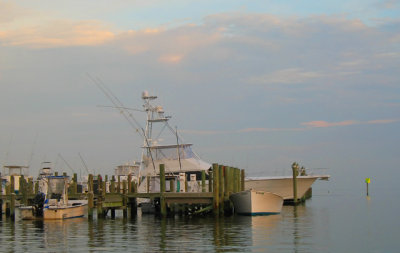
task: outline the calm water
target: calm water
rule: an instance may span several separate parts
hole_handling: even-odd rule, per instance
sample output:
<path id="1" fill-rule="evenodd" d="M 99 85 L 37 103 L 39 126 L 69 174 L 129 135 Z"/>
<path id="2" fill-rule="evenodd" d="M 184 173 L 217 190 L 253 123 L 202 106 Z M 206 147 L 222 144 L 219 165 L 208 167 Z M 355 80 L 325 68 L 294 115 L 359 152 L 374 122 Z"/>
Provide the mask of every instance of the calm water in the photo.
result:
<path id="1" fill-rule="evenodd" d="M 366 198 L 362 189 L 332 190 L 328 182 L 317 182 L 314 187 L 314 197 L 303 206 L 284 206 L 281 215 L 246 217 L 248 216 L 235 216 L 216 219 L 200 217 L 196 218 L 180 217 L 162 219 L 147 215 L 125 220 L 117 213 L 117 219 L 95 220 L 91 222 L 84 218 L 61 221 L 24 221 L 17 219 L 14 223 L 4 218 L 0 223 L 0 240 L 2 252 L 89 252 L 109 251 L 120 252 L 161 252 L 166 251 L 189 252 L 400 252 L 400 219 L 398 214 L 400 209 L 398 191 L 387 189 L 371 189 L 371 198 Z"/>

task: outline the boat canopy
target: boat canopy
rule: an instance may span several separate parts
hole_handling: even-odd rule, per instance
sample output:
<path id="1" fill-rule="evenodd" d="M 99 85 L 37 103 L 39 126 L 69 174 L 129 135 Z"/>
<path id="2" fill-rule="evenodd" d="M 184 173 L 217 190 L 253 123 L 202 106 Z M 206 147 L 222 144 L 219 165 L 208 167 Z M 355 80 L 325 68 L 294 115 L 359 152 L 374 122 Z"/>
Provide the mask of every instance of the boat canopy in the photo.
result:
<path id="1" fill-rule="evenodd" d="M 164 159 L 171 160 L 183 159 L 187 159 L 195 157 L 195 155 L 191 148 L 192 144 L 182 144 L 178 145 L 173 145 L 157 146 L 153 146 L 148 149 L 152 152 L 152 156 L 154 160 L 160 160 Z"/>

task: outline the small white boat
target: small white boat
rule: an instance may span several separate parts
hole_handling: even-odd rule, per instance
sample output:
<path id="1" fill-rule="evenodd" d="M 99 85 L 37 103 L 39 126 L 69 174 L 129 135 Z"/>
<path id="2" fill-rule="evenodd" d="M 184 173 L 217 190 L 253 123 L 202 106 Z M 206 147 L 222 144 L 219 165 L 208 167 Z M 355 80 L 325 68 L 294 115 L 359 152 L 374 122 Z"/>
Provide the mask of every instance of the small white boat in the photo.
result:
<path id="1" fill-rule="evenodd" d="M 280 213 L 283 205 L 283 201 L 284 201 L 282 197 L 276 194 L 269 192 L 260 191 L 252 190 L 245 190 L 231 195 L 230 198 L 233 203 L 235 213 L 243 215 L 267 215 L 276 214 Z"/>
<path id="2" fill-rule="evenodd" d="M 47 194 L 40 193 L 35 197 L 33 206 L 20 206 L 20 213 L 21 219 L 25 220 L 30 219 L 42 219 L 47 220 L 76 218 L 77 217 L 83 217 L 87 209 L 87 200 L 77 201 L 68 201 L 68 185 L 67 183 L 68 177 L 64 176 L 49 176 L 41 180 L 46 180 L 48 187 Z"/>
<path id="3" fill-rule="evenodd" d="M 276 176 L 274 177 L 250 177 L 245 179 L 245 190 L 253 189 L 261 191 L 271 192 L 283 197 L 286 200 L 290 200 L 294 198 L 293 193 L 293 176 Z M 303 197 L 317 179 L 324 180 L 328 180 L 330 176 L 328 175 L 308 175 L 304 176 L 297 176 L 297 194 L 298 198 Z"/>

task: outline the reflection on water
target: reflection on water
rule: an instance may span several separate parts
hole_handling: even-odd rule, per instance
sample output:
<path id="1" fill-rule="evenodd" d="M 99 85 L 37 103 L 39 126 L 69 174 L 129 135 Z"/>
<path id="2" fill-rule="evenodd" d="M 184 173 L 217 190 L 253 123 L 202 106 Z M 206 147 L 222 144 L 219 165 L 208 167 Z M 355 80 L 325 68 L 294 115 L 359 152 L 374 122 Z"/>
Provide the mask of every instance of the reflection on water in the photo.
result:
<path id="1" fill-rule="evenodd" d="M 384 199 L 374 195 L 373 199 L 348 195 L 337 195 L 333 196 L 314 197 L 304 206 L 284 206 L 280 215 L 266 216 L 236 216 L 216 218 L 210 217 L 179 217 L 163 219 L 149 215 L 139 215 L 132 219 L 122 219 L 122 213 L 117 212 L 115 220 L 110 218 L 90 221 L 86 218 L 73 219 L 62 221 L 24 221 L 16 219 L 15 223 L 3 217 L 0 221 L 0 240 L 2 252 L 89 252 L 109 251 L 122 252 L 166 252 L 170 251 L 185 252 L 375 252 L 397 252 L 400 222 L 396 219 L 398 207 L 388 208 Z"/>

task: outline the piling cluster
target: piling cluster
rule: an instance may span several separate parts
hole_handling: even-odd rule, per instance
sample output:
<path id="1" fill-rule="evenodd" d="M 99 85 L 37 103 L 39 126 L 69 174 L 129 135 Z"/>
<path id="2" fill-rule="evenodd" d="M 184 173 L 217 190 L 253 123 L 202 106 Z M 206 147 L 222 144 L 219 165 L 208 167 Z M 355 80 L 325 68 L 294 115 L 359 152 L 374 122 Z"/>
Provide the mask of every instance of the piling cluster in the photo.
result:
<path id="1" fill-rule="evenodd" d="M 95 176 L 91 174 L 88 176 L 87 191 L 82 191 L 82 186 L 78 185 L 77 174 L 74 174 L 68 188 L 68 199 L 72 200 L 83 199 L 88 199 L 88 218 L 93 219 L 95 209 L 98 218 L 105 218 L 110 211 L 112 219 L 115 215 L 115 210 L 123 210 L 123 218 L 127 218 L 129 212 L 132 217 L 137 215 L 138 199 L 148 199 L 155 204 L 155 213 L 164 217 L 169 215 L 182 214 L 186 214 L 197 215 L 201 214 L 212 213 L 216 216 L 225 215 L 229 215 L 233 213 L 233 207 L 229 199 L 230 194 L 244 190 L 244 180 L 245 174 L 244 170 L 222 165 L 214 164 L 208 172 L 202 170 L 201 181 L 196 182 L 200 187 L 200 192 L 188 192 L 188 183 L 185 179 L 184 190 L 180 191 L 175 187 L 177 178 L 168 176 L 166 177 L 164 164 L 161 164 L 159 168 L 160 186 L 160 192 L 151 192 L 148 187 L 146 192 L 138 193 L 138 186 L 139 182 L 132 180 L 132 176 L 128 176 L 126 180 L 121 180 L 120 176 L 112 176 L 110 181 L 107 175 L 104 178 L 100 175 Z M 38 182 L 34 183 L 30 177 L 27 181 L 22 175 L 19 179 L 19 190 L 15 192 L 15 179 L 11 175 L 10 180 L 6 187 L 4 196 L 0 183 L 0 199 L 2 208 L 0 215 L 1 217 L 4 205 L 6 216 L 15 219 L 15 207 L 17 203 L 27 206 L 31 204 L 39 189 Z M 146 177 L 147 185 L 149 186 L 150 177 Z M 167 183 L 169 183 L 169 191 L 166 190 Z M 55 176 L 59 175 L 56 171 Z M 68 175 L 64 172 L 64 176 Z"/>

